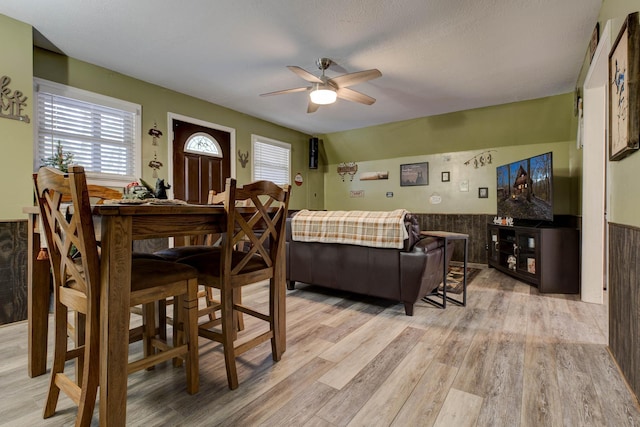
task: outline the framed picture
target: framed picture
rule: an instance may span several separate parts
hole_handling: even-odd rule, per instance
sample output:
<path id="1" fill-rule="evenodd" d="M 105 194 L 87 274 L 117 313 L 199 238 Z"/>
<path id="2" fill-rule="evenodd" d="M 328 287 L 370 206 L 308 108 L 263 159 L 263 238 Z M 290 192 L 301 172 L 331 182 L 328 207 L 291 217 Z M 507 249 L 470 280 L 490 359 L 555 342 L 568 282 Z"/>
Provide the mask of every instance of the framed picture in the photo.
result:
<path id="1" fill-rule="evenodd" d="M 635 151 L 639 148 L 640 127 L 639 123 L 640 117 L 640 33 L 638 27 L 638 11 L 628 15 L 620 31 L 609 55 L 609 146 L 609 159 L 613 161 L 622 159 Z"/>
<path id="2" fill-rule="evenodd" d="M 478 197 L 481 198 L 488 198 L 488 187 L 479 187 L 478 190 Z"/>
<path id="3" fill-rule="evenodd" d="M 401 164 L 400 167 L 400 186 L 415 186 L 428 185 L 428 162 L 421 162 L 423 163 Z"/>
<path id="4" fill-rule="evenodd" d="M 450 180 L 450 172 L 446 171 L 441 173 L 441 181 L 444 182 L 449 182 Z"/>

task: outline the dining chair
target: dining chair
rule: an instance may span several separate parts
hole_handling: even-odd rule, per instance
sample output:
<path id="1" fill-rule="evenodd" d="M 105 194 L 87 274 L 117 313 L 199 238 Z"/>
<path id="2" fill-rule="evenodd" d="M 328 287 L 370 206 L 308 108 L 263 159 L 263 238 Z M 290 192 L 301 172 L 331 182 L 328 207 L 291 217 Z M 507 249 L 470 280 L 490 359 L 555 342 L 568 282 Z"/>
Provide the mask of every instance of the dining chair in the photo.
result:
<path id="1" fill-rule="evenodd" d="M 284 235 L 290 192 L 289 184 L 281 187 L 269 181 L 258 181 L 237 188 L 235 179 L 229 178 L 226 182 L 224 204 L 227 220 L 220 251 L 207 254 L 194 255 L 177 261 L 197 268 L 199 275 L 199 283 L 220 290 L 221 322 L 220 329 L 209 328 L 207 322 L 199 326 L 198 335 L 222 343 L 229 389 L 238 388 L 236 357 L 270 339 L 273 361 L 279 361 L 283 352 L 282 343 L 284 332 L 280 330 L 278 309 L 284 298 Z M 239 297 L 241 287 L 269 280 L 269 302 L 267 307 L 251 307 L 242 303 Z M 242 337 L 238 337 L 236 313 L 242 313 L 266 322 L 269 329 L 265 332 L 254 334 L 246 329 Z M 237 244 L 246 241 L 250 243 L 244 250 L 238 250 Z M 251 207 L 241 207 L 238 202 L 250 201 Z"/>
<path id="2" fill-rule="evenodd" d="M 67 174 L 49 167 L 41 168 L 34 176 L 35 189 L 50 253 L 49 257 L 54 279 L 54 358 L 43 418 L 54 416 L 60 391 L 68 395 L 78 407 L 75 426 L 88 426 L 91 422 L 99 380 L 99 354 L 110 349 L 100 349 L 100 260 L 84 167 L 72 166 Z M 146 368 L 171 359 L 180 358 L 185 360 L 187 391 L 191 394 L 198 392 L 197 299 L 197 271 L 189 266 L 147 258 L 132 258 L 130 305 L 148 305 L 157 300 L 175 296 L 178 301 L 174 308 L 177 321 L 174 329 L 181 328 L 185 334 L 171 346 L 157 338 L 155 328 L 147 327 L 144 339 L 144 356 L 129 363 L 127 374 Z M 69 309 L 83 314 L 85 319 L 83 344 L 68 348 L 67 323 Z M 84 358 L 81 375 L 73 379 L 64 373 L 65 361 Z M 69 196 L 71 201 L 70 205 L 61 202 Z"/>
<path id="3" fill-rule="evenodd" d="M 182 246 L 176 246 L 159 250 L 152 254 L 168 261 L 176 262 L 183 258 L 195 255 L 212 253 L 221 251 L 220 245 L 221 233 L 212 234 L 189 236 L 189 244 Z M 198 315 L 199 318 L 205 315 L 209 317 L 212 326 L 220 323 L 220 319 L 216 317 L 216 312 L 220 310 L 220 302 L 214 295 L 212 288 L 205 286 L 203 290 L 199 290 L 198 295 L 199 299 L 204 298 L 205 303 L 205 307 L 199 310 Z M 218 193 L 214 190 L 210 190 L 208 194 L 207 204 L 222 204 L 224 200 L 224 193 Z M 164 307 L 161 303 L 159 316 L 160 320 L 159 326 L 161 329 L 166 327 L 166 323 L 172 324 L 172 319 L 167 319 L 167 322 L 163 322 L 165 311 Z M 170 299 L 166 301 L 166 305 L 170 305 L 174 302 Z"/>

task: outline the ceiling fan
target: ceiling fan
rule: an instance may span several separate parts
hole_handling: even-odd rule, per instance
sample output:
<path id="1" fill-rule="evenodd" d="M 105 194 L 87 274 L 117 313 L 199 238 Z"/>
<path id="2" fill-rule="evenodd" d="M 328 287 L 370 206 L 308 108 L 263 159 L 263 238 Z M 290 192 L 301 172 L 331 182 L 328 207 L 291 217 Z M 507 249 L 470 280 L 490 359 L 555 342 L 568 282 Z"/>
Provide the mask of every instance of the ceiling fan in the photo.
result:
<path id="1" fill-rule="evenodd" d="M 335 102 L 337 98 L 369 105 L 373 104 L 376 100 L 369 96 L 354 90 L 347 88 L 350 86 L 377 78 L 383 74 L 377 69 L 373 69 L 345 74 L 332 78 L 325 76 L 325 70 L 334 62 L 330 59 L 326 58 L 319 58 L 316 62 L 318 68 L 322 71 L 322 75 L 318 77 L 303 69 L 297 66 L 286 66 L 293 72 L 308 82 L 313 84 L 311 86 L 294 88 L 261 94 L 260 96 L 267 96 L 283 94 L 306 91 L 310 91 L 307 113 L 312 113 L 316 111 L 320 105 L 326 105 Z"/>

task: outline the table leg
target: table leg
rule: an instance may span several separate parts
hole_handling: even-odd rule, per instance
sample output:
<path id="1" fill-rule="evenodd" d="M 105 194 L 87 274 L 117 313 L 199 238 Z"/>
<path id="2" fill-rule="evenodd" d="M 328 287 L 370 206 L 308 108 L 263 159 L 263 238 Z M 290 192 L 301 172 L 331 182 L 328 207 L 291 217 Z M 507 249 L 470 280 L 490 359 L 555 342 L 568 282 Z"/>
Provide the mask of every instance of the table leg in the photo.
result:
<path id="1" fill-rule="evenodd" d="M 446 308 L 447 298 L 447 280 L 448 272 L 449 268 L 447 255 L 448 243 L 448 239 L 444 238 L 444 244 L 443 257 L 444 255 L 443 264 L 443 287 L 442 300 L 443 298 L 442 307 L 443 309 Z"/>
<path id="2" fill-rule="evenodd" d="M 132 238 L 132 217 L 116 216 L 102 216 L 101 292 L 100 365 L 100 410 L 99 420 L 101 426 L 124 426 L 126 421 L 127 379 L 129 320 Z"/>
<path id="3" fill-rule="evenodd" d="M 50 295 L 50 264 L 48 259 L 37 260 L 41 245 L 40 235 L 37 231 L 39 214 L 28 214 L 28 267 L 27 271 L 28 303 L 28 376 L 33 377 L 46 373 L 48 322 Z"/>
<path id="4" fill-rule="evenodd" d="M 463 301 L 462 305 L 466 307 L 467 293 L 467 274 L 468 252 L 468 238 L 464 238 L 464 249 L 463 282 Z"/>

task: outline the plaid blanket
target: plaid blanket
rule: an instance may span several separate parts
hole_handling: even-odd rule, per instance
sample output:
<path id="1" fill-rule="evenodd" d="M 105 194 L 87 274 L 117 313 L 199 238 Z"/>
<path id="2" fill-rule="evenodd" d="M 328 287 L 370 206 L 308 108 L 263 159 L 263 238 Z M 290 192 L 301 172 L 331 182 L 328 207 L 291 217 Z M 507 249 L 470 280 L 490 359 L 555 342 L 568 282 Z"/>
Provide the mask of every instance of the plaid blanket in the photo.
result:
<path id="1" fill-rule="evenodd" d="M 358 211 L 315 211 L 301 210 L 291 220 L 292 239 L 296 241 L 349 244 L 381 248 L 403 248 L 403 241 L 408 238 L 408 233 L 404 224 L 404 218 L 407 211 L 403 209 L 398 209 L 390 212 Z"/>

